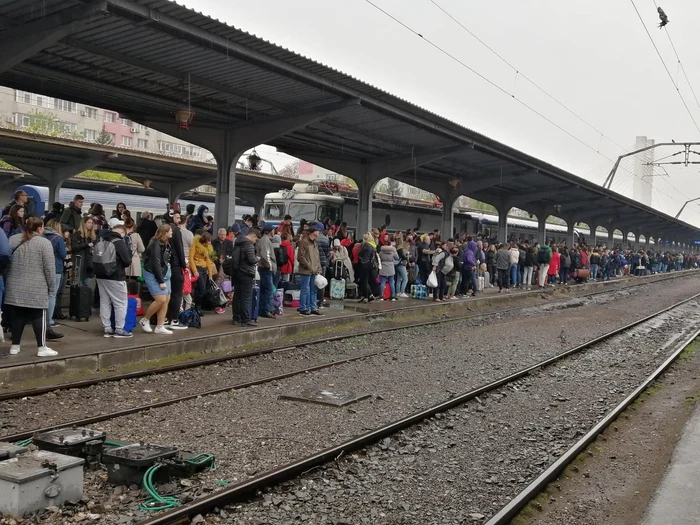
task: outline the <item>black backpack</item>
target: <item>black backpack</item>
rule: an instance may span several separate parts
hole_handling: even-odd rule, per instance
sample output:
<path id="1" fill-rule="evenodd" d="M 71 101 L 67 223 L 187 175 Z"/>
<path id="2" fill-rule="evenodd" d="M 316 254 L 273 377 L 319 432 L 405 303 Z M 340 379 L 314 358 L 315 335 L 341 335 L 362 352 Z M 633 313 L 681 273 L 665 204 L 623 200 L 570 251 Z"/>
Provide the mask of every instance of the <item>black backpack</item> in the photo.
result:
<path id="1" fill-rule="evenodd" d="M 278 269 L 287 264 L 289 260 L 288 254 L 286 246 L 280 246 L 279 248 L 275 248 L 275 255 Z"/>
<path id="2" fill-rule="evenodd" d="M 549 255 L 547 248 L 543 246 L 541 246 L 538 250 L 538 263 L 541 264 L 548 264 L 551 260 L 551 255 Z"/>

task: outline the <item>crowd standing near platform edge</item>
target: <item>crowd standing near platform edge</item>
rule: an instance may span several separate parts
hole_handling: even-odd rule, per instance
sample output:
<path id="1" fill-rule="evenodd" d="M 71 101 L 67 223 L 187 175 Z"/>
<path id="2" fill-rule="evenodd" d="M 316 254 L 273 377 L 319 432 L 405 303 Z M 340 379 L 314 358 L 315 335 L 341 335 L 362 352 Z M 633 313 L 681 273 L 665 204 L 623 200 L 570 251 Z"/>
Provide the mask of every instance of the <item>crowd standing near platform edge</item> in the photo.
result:
<path id="1" fill-rule="evenodd" d="M 206 206 L 188 205 L 184 214 L 176 203 L 161 217 L 145 212 L 135 219 L 125 203 L 119 203 L 107 221 L 102 205 L 91 202 L 88 213 L 83 214 L 84 198 L 77 193 L 67 206 L 55 202 L 43 220 L 27 216 L 27 194 L 18 190 L 4 209 L 0 224 L 0 295 L 2 327 L 11 334 L 10 355 L 18 354 L 25 324 L 32 324 L 40 358 L 58 355 L 46 342 L 65 337 L 54 329 L 67 317 L 61 310 L 63 290 L 71 283 L 70 317 L 87 318 L 97 308 L 106 338 L 132 338 L 135 327 L 155 336 L 171 336 L 175 331 L 201 327 L 206 313 L 224 314 L 231 307 L 233 324 L 254 327 L 259 317 L 273 320 L 286 313 L 320 317 L 328 299 L 368 302 L 412 298 L 440 302 L 473 297 L 485 289 L 497 286 L 500 293 L 510 293 L 513 288 L 525 289 L 567 286 L 572 282 L 607 280 L 629 274 L 638 276 L 697 268 L 700 256 L 661 250 L 634 250 L 619 246 L 588 246 L 584 241 L 575 246 L 511 239 L 506 244 L 463 233 L 444 239 L 440 231 L 421 233 L 415 230 L 391 233 L 383 225 L 354 239 L 344 221 L 309 222 L 302 219 L 296 232 L 288 214 L 275 229 L 250 214 L 228 228 L 216 229 Z"/>

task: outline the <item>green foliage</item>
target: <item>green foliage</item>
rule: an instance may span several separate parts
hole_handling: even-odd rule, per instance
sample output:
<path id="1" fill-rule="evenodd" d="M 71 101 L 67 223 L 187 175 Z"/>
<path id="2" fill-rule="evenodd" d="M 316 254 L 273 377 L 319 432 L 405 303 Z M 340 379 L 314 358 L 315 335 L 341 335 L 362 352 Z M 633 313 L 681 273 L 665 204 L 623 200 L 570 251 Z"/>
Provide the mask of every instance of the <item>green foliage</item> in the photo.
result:
<path id="1" fill-rule="evenodd" d="M 107 181 L 128 183 L 137 184 L 139 183 L 122 175 L 117 173 L 105 172 L 93 170 L 88 170 L 76 176 L 78 178 Z"/>
<path id="2" fill-rule="evenodd" d="M 29 114 L 30 120 L 30 125 L 23 130 L 30 133 L 56 137 L 60 137 L 64 135 L 63 126 L 55 114 L 38 110 L 34 110 Z"/>
<path id="3" fill-rule="evenodd" d="M 489 204 L 479 201 L 473 199 L 469 199 L 469 207 L 473 209 L 487 212 L 492 213 L 498 213 L 495 207 Z"/>
<path id="4" fill-rule="evenodd" d="M 19 169 L 0 159 L 0 169 L 7 169 L 15 170 Z"/>
<path id="5" fill-rule="evenodd" d="M 94 142 L 101 145 L 113 145 L 113 139 L 112 134 L 106 131 L 104 124 L 102 129 L 95 138 Z"/>

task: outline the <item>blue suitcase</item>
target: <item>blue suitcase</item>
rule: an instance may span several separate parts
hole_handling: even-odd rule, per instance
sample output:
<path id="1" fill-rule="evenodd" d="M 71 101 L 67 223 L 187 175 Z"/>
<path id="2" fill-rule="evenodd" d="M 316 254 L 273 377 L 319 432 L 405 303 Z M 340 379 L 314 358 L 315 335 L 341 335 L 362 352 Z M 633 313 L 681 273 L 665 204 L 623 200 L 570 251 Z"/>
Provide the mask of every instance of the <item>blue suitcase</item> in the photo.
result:
<path id="1" fill-rule="evenodd" d="M 124 330 L 130 332 L 134 330 L 137 324 L 137 300 L 133 298 L 128 298 L 127 303 L 127 309 L 124 326 Z M 112 330 L 116 329 L 115 328 L 115 317 L 114 310 L 112 310 L 111 317 L 111 322 Z"/>
<path id="2" fill-rule="evenodd" d="M 251 321 L 255 321 L 258 319 L 259 315 L 260 291 L 260 287 L 256 285 L 253 288 L 252 300 L 251 315 Z"/>

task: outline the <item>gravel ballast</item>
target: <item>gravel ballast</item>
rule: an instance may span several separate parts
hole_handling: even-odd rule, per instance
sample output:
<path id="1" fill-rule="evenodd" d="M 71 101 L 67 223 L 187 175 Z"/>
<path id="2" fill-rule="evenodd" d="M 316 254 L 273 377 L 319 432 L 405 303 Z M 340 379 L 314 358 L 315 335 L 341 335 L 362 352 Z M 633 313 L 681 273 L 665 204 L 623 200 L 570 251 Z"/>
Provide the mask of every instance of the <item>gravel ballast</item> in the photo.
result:
<path id="1" fill-rule="evenodd" d="M 185 491 L 184 498 L 191 498 L 221 487 L 216 481 L 237 482 L 344 440 L 492 380 L 644 316 L 700 290 L 700 281 L 694 279 L 654 289 L 653 310 L 639 311 L 640 298 L 633 294 L 614 300 L 599 295 L 586 306 L 529 312 L 516 319 L 495 319 L 487 326 L 473 326 L 465 333 L 458 322 L 427 328 L 419 328 L 350 340 L 356 345 L 387 348 L 388 354 L 259 387 L 203 398 L 140 414 L 119 418 L 94 427 L 107 429 L 110 439 L 152 442 L 177 446 L 187 450 L 215 453 L 219 470 L 201 475 Z M 88 497 L 106 511 L 97 521 L 125 524 L 145 516 L 135 509 L 135 499 L 141 496 L 138 490 L 116 493 L 106 485 L 103 472 L 88 473 Z M 280 394 L 313 387 L 349 389 L 374 395 L 371 399 L 344 409 L 278 400 Z M 673 313 L 676 332 L 687 322 L 688 312 Z M 330 343 L 334 355 L 350 341 Z M 668 335 L 665 325 L 647 335 L 654 338 L 656 331 Z M 494 427 L 491 439 L 500 439 L 500 430 Z M 484 341 L 483 349 L 464 342 Z M 502 322 L 502 337 L 494 336 L 497 332 Z M 54 520 L 42 515 L 39 520 Z"/>

